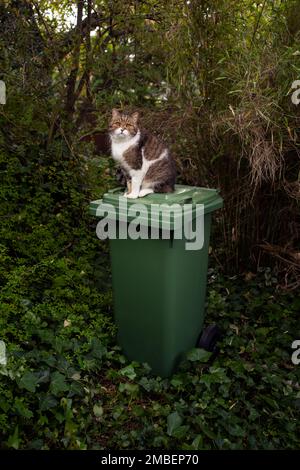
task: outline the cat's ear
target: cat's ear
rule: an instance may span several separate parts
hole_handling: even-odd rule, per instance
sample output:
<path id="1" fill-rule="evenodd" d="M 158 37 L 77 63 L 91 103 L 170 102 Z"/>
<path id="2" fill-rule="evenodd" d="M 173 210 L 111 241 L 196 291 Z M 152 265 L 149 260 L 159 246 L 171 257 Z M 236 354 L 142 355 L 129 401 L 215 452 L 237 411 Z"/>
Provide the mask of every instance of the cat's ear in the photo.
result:
<path id="1" fill-rule="evenodd" d="M 115 108 L 113 108 L 112 111 L 112 117 L 113 119 L 117 119 L 120 115 L 119 111 Z"/>
<path id="2" fill-rule="evenodd" d="M 134 112 L 131 116 L 131 117 L 135 124 L 137 124 L 139 118 L 139 114 L 138 112 Z"/>

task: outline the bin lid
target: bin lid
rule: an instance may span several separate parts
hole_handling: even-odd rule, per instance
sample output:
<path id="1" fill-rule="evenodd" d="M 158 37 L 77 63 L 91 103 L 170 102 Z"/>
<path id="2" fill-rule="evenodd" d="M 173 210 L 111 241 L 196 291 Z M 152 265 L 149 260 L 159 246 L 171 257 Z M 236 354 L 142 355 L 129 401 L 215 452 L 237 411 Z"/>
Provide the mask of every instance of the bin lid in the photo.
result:
<path id="1" fill-rule="evenodd" d="M 188 186 L 177 184 L 173 193 L 155 193 L 149 194 L 143 198 L 131 199 L 124 197 L 124 188 L 119 187 L 111 190 L 104 194 L 102 199 L 90 202 L 90 214 L 101 218 L 105 217 L 109 219 L 130 222 L 137 219 L 138 212 L 138 223 L 142 225 L 163 228 L 166 222 L 172 231 L 182 224 L 184 217 L 189 217 L 191 221 L 195 219 L 201 214 L 207 214 L 216 210 L 223 206 L 223 201 L 217 189 L 202 188 L 195 186 Z"/>
<path id="2" fill-rule="evenodd" d="M 142 198 L 132 199 L 124 198 L 127 202 L 128 207 L 137 203 L 141 203 L 146 205 L 161 204 L 169 204 L 167 205 L 176 204 L 204 204 L 205 208 L 205 213 L 213 211 L 223 206 L 223 201 L 217 189 L 212 189 L 193 186 L 179 185 L 175 185 L 175 191 L 171 193 L 152 193 Z M 97 200 L 90 202 L 90 212 L 95 215 L 98 207 L 101 204 L 106 203 L 118 206 L 120 197 L 123 198 L 124 188 L 120 187 L 117 187 L 104 194 L 102 199 Z"/>
<path id="3" fill-rule="evenodd" d="M 173 193 L 152 193 L 142 198 L 130 199 L 124 197 L 124 188 L 119 187 L 111 190 L 104 194 L 102 198 L 91 202 L 89 207 L 90 213 L 95 216 L 102 217 L 103 208 L 109 216 L 110 208 L 112 208 L 111 215 L 120 219 L 126 215 L 126 220 L 130 221 L 130 209 L 137 204 L 144 206 L 147 211 L 149 208 L 149 215 L 146 218 L 145 223 L 149 224 L 150 220 L 152 226 L 152 219 L 150 210 L 157 209 L 160 215 L 167 211 L 169 206 L 173 205 L 172 214 L 171 227 L 174 223 L 176 218 L 176 208 L 177 206 L 178 217 L 181 217 L 182 211 L 182 206 L 185 206 L 185 211 L 192 213 L 192 217 L 196 215 L 196 205 L 203 204 L 204 208 L 204 214 L 217 210 L 223 206 L 223 200 L 219 194 L 218 190 L 200 187 L 183 185 L 177 184 Z"/>

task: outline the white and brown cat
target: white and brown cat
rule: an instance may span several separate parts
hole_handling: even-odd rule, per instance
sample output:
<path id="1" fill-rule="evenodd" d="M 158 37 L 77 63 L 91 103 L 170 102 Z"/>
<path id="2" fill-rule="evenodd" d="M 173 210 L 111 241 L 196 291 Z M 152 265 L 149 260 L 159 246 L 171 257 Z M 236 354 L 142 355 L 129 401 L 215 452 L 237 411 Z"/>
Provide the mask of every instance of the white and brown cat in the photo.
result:
<path id="1" fill-rule="evenodd" d="M 173 192 L 176 178 L 176 172 L 175 163 L 167 147 L 155 136 L 140 129 L 139 124 L 139 116 L 137 112 L 130 114 L 124 114 L 113 108 L 112 115 L 109 127 L 109 132 L 111 143 L 111 151 L 113 159 L 119 164 L 123 171 L 127 182 L 127 191 L 124 195 L 128 198 L 134 199 L 139 197 L 143 197 L 153 192 L 164 193 Z"/>

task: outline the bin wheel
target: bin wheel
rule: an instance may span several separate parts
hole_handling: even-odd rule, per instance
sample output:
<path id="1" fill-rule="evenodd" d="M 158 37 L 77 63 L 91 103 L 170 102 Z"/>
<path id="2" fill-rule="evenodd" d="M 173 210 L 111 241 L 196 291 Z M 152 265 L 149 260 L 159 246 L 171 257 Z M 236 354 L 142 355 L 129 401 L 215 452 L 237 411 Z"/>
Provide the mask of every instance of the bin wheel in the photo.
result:
<path id="1" fill-rule="evenodd" d="M 220 351 L 217 345 L 217 341 L 219 340 L 221 336 L 221 332 L 219 328 L 216 324 L 212 324 L 205 328 L 199 338 L 197 343 L 197 347 L 208 351 L 216 354 Z"/>

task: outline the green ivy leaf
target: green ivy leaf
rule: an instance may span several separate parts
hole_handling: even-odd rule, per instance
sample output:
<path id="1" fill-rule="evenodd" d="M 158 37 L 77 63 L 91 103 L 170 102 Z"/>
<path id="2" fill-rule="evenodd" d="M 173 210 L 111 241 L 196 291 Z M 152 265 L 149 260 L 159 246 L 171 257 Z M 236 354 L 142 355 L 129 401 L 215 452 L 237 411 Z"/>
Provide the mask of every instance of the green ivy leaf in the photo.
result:
<path id="1" fill-rule="evenodd" d="M 132 365 L 128 365 L 128 366 L 120 370 L 120 374 L 132 380 L 136 377 L 136 374 L 134 369 Z"/>
<path id="2" fill-rule="evenodd" d="M 7 443 L 8 447 L 11 447 L 15 449 L 16 450 L 20 449 L 19 448 L 20 443 L 21 439 L 19 437 L 19 430 L 17 425 L 14 431 L 14 434 L 9 436 Z"/>
<path id="3" fill-rule="evenodd" d="M 33 413 L 29 409 L 24 403 L 22 399 L 18 398 L 16 398 L 15 401 L 15 408 L 18 413 L 22 416 L 29 419 L 33 417 Z"/>
<path id="4" fill-rule="evenodd" d="M 200 434 L 196 436 L 192 443 L 192 448 L 195 450 L 200 450 L 202 448 L 203 444 L 203 438 L 201 434 Z"/>
<path id="5" fill-rule="evenodd" d="M 19 381 L 19 385 L 21 388 L 25 388 L 27 390 L 31 392 L 35 392 L 39 379 L 38 378 L 33 372 L 28 371 L 26 372 L 25 372 Z"/>
<path id="6" fill-rule="evenodd" d="M 189 426 L 185 425 L 177 427 L 174 431 L 173 430 L 172 436 L 177 438 L 178 439 L 182 439 L 186 436 L 189 429 Z"/>
<path id="7" fill-rule="evenodd" d="M 208 362 L 212 354 L 212 353 L 200 348 L 194 348 L 188 352 L 187 355 L 187 359 L 192 362 L 201 362 L 205 363 Z"/>
<path id="8" fill-rule="evenodd" d="M 174 376 L 171 380 L 171 384 L 175 387 L 179 387 L 183 385 L 183 381 L 179 378 L 175 376 L 175 378 Z"/>
<path id="9" fill-rule="evenodd" d="M 93 338 L 91 343 L 92 349 L 91 353 L 92 357 L 96 359 L 101 360 L 104 355 L 105 355 L 107 351 L 99 339 L 95 338 Z"/>
<path id="10" fill-rule="evenodd" d="M 45 395 L 40 401 L 40 410 L 43 411 L 56 407 L 58 402 L 54 396 L 52 395 Z"/>
<path id="11" fill-rule="evenodd" d="M 70 386 L 66 383 L 65 378 L 60 372 L 56 371 L 55 372 L 51 374 L 51 378 L 50 391 L 55 395 L 57 395 L 68 390 Z"/>
<path id="12" fill-rule="evenodd" d="M 182 423 L 182 419 L 180 415 L 179 415 L 177 411 L 176 411 L 172 413 L 167 417 L 167 433 L 169 436 L 173 436 L 174 432 L 175 431 L 180 427 Z"/>

